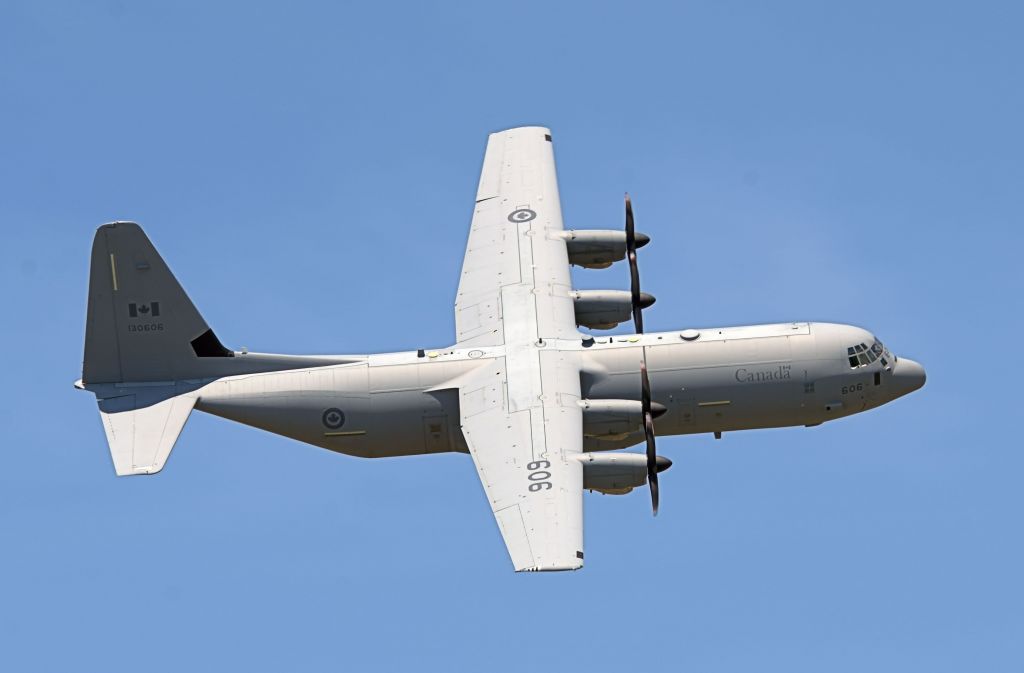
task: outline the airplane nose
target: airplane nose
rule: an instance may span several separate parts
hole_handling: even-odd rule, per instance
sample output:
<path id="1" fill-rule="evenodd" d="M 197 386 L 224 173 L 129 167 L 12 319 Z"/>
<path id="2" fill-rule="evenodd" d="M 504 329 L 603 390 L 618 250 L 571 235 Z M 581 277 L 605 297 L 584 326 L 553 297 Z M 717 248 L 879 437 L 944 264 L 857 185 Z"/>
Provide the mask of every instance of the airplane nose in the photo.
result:
<path id="1" fill-rule="evenodd" d="M 897 396 L 905 395 L 922 388 L 926 381 L 926 374 L 922 365 L 912 360 L 903 358 L 899 358 L 894 367 L 892 381 Z"/>

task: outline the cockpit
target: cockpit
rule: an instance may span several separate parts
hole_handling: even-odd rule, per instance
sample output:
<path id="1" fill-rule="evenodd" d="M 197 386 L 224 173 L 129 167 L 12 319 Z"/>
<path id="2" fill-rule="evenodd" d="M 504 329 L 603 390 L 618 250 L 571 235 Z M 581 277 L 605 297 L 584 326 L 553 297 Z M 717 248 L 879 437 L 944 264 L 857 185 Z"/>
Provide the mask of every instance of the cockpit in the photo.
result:
<path id="1" fill-rule="evenodd" d="M 872 343 L 868 345 L 863 342 L 847 348 L 848 363 L 851 369 L 855 369 L 861 367 L 866 367 L 879 359 L 883 367 L 888 368 L 890 362 L 896 363 L 896 359 L 882 343 L 878 339 L 873 339 Z"/>

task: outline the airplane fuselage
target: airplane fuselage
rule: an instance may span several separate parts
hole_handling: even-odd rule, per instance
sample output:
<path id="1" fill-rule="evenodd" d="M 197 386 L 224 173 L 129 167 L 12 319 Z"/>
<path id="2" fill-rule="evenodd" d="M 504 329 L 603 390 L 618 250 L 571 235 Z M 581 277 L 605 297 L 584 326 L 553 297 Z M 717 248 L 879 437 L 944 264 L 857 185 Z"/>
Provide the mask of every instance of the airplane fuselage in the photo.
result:
<path id="1" fill-rule="evenodd" d="M 639 400 L 641 348 L 646 350 L 653 400 L 666 408 L 654 424 L 658 436 L 793 426 L 810 426 L 879 406 L 922 386 L 924 370 L 912 361 L 894 357 L 865 330 L 852 326 L 823 323 L 787 323 L 550 341 L 528 345 L 532 348 L 572 351 L 580 357 L 582 400 Z M 364 457 L 385 457 L 468 450 L 460 428 L 459 396 L 446 384 L 503 356 L 508 346 L 411 351 L 352 357 L 353 363 L 306 369 L 232 376 L 215 381 L 201 388 L 197 409 L 337 452 Z M 604 424 L 588 428 L 585 415 L 585 451 L 615 450 L 643 441 L 643 431 L 636 425 L 622 432 L 608 433 Z M 850 349 L 873 351 L 859 363 Z"/>

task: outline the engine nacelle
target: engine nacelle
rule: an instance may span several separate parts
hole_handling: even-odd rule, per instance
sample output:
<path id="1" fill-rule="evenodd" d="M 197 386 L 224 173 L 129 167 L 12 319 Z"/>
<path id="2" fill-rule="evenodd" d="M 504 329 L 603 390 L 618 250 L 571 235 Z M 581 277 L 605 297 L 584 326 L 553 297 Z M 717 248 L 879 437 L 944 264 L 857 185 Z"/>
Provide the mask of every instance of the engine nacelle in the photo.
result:
<path id="1" fill-rule="evenodd" d="M 632 316 L 632 297 L 630 291 L 620 290 L 576 290 L 569 293 L 574 302 L 576 324 L 593 329 L 612 329 L 620 323 L 630 320 Z M 641 293 L 639 303 L 641 308 L 647 308 L 655 302 L 655 298 L 651 294 Z"/>
<path id="2" fill-rule="evenodd" d="M 585 437 L 614 441 L 621 440 L 633 433 L 641 430 L 643 421 L 641 401 L 635 400 L 584 399 L 578 402 L 583 409 L 583 433 Z M 652 417 L 656 418 L 668 411 L 665 406 L 656 402 L 651 402 Z"/>
<path id="3" fill-rule="evenodd" d="M 595 269 L 608 268 L 612 263 L 624 259 L 626 252 L 626 239 L 625 232 L 620 230 L 571 230 L 561 233 L 566 243 L 570 264 Z M 640 233 L 636 233 L 636 248 L 642 247 L 650 241 L 649 237 Z"/>
<path id="4" fill-rule="evenodd" d="M 627 494 L 634 488 L 646 485 L 647 478 L 646 455 L 634 453 L 597 453 L 587 452 L 578 455 L 578 459 L 583 465 L 583 485 L 585 489 L 613 495 Z M 657 456 L 657 469 L 660 473 L 671 466 L 671 461 L 665 457 Z"/>

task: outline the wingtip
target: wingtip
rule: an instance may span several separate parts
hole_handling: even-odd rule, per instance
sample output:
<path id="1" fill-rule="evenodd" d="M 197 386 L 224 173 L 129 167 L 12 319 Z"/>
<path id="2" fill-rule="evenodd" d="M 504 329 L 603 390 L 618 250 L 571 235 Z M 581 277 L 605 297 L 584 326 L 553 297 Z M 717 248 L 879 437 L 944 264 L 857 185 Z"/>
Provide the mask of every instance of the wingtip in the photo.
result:
<path id="1" fill-rule="evenodd" d="M 115 472 L 117 477 L 136 476 L 143 476 L 156 474 L 163 470 L 164 465 L 136 466 L 121 466 L 115 465 Z"/>
<path id="2" fill-rule="evenodd" d="M 521 126 L 505 128 L 493 132 L 490 135 L 494 136 L 512 132 L 536 130 L 541 132 L 546 135 L 552 134 L 550 128 L 541 125 L 531 124 L 527 124 Z"/>
<path id="3" fill-rule="evenodd" d="M 541 565 L 522 568 L 517 568 L 516 573 L 531 572 L 562 572 L 580 570 L 583 566 L 582 560 L 575 563 Z"/>

